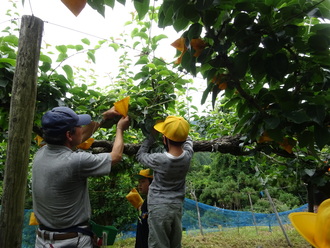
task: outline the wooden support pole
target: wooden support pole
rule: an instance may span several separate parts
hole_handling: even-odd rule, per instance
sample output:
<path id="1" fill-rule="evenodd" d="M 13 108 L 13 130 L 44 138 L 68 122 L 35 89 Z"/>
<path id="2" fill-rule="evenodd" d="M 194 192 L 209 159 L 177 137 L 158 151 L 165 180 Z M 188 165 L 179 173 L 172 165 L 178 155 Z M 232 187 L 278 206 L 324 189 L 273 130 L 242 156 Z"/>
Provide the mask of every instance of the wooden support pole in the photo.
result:
<path id="1" fill-rule="evenodd" d="M 264 190 L 272 208 L 274 212 L 281 229 L 287 241 L 289 246 L 292 247 L 292 245 L 288 236 L 286 232 L 285 231 L 284 227 L 281 220 L 276 208 L 276 207 L 271 197 L 264 181 L 262 177 L 259 177 L 259 178 L 261 182 L 264 187 Z M 256 165 L 255 167 L 255 171 L 256 169 L 257 173 L 259 173 L 259 169 Z"/>
<path id="2" fill-rule="evenodd" d="M 5 171 L 1 213 L 0 218 L 0 247 L 20 248 L 22 241 L 22 234 L 24 215 L 24 208 L 28 169 L 33 122 L 34 118 L 37 88 L 37 75 L 43 28 L 43 21 L 33 16 L 23 16 L 19 36 L 18 52 L 13 84 L 9 120 L 9 128 L 7 152 L 7 157 L 5 167 Z"/>
<path id="3" fill-rule="evenodd" d="M 285 230 L 279 215 L 277 211 L 276 207 L 271 197 L 267 188 L 265 186 L 265 190 L 264 188 L 267 198 L 268 196 L 268 199 L 272 207 L 276 217 L 279 223 L 281 229 L 287 241 L 289 246 L 292 247 L 292 245 L 288 236 Z"/>
<path id="4" fill-rule="evenodd" d="M 258 233 L 258 232 L 256 220 L 254 212 L 253 205 L 251 197 L 251 195 L 252 194 L 248 193 L 249 200 L 251 209 L 252 217 L 253 217 L 253 221 L 256 231 L 257 235 Z"/>

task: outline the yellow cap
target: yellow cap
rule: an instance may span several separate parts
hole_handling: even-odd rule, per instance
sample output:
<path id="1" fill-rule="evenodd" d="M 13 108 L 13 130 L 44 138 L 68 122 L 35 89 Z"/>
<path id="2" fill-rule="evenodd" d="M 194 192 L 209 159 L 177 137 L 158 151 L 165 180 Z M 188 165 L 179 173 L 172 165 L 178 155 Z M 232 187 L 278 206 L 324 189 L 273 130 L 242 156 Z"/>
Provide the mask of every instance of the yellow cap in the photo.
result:
<path id="1" fill-rule="evenodd" d="M 330 248 L 330 199 L 326 199 L 328 200 L 323 201 L 319 207 L 317 213 L 303 212 L 298 212 L 289 214 L 289 217 L 293 225 L 296 229 L 310 244 L 316 248 Z"/>
<path id="2" fill-rule="evenodd" d="M 143 169 L 145 170 L 142 170 L 138 173 L 140 174 L 135 175 L 134 177 L 138 179 L 145 178 L 153 178 L 153 171 L 150 169 Z"/>
<path id="3" fill-rule="evenodd" d="M 188 122 L 182 117 L 172 116 L 168 116 L 165 120 L 164 122 L 157 123 L 154 127 L 154 129 L 161 133 L 166 137 L 171 140 L 178 142 L 182 142 L 186 140 L 187 139 L 190 127 Z"/>

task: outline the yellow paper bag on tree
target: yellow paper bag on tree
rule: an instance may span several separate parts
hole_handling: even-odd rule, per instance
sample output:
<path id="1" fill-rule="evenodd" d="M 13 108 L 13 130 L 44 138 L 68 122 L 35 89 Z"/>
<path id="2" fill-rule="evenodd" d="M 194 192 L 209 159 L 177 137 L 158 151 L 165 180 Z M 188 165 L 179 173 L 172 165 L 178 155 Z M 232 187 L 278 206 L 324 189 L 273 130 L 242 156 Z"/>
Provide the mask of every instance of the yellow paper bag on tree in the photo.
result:
<path id="1" fill-rule="evenodd" d="M 130 99 L 130 96 L 127 96 L 127 97 L 121 100 L 114 103 L 115 109 L 118 112 L 125 117 L 127 116 L 129 103 Z"/>

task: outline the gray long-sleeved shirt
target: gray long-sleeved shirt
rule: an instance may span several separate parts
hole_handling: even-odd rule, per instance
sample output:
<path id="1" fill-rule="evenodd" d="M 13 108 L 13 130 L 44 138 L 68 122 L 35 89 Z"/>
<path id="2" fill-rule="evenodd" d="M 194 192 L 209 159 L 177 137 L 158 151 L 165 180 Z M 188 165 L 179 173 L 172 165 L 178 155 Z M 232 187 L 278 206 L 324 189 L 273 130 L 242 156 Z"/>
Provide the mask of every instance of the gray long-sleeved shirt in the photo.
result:
<path id="1" fill-rule="evenodd" d="M 154 179 L 149 187 L 148 198 L 148 204 L 175 203 L 182 203 L 185 195 L 185 178 L 190 166 L 190 162 L 193 155 L 193 143 L 189 135 L 183 146 L 183 153 L 179 156 L 174 156 L 166 152 L 162 153 L 149 153 L 149 149 L 155 140 L 151 136 L 144 141 L 136 155 L 138 161 L 147 167 L 151 168 L 154 172 Z"/>

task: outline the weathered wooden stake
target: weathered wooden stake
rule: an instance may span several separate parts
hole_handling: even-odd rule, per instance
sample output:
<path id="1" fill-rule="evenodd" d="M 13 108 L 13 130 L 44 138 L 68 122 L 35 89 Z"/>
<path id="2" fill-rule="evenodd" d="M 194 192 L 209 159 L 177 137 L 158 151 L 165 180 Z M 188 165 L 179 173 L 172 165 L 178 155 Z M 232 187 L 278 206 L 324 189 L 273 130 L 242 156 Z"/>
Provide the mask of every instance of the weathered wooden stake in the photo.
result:
<path id="1" fill-rule="evenodd" d="M 7 158 L 5 166 L 5 171 L 1 213 L 0 218 L 0 248 L 20 248 L 22 241 L 22 232 L 24 216 L 24 208 L 30 148 L 32 132 L 32 128 L 35 110 L 37 87 L 37 75 L 43 28 L 43 21 L 33 16 L 23 16 L 19 36 L 18 52 L 13 83 L 9 121 L 9 128 L 7 152 Z"/>

